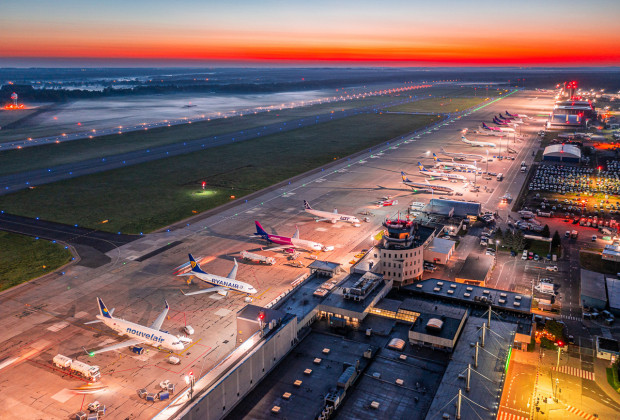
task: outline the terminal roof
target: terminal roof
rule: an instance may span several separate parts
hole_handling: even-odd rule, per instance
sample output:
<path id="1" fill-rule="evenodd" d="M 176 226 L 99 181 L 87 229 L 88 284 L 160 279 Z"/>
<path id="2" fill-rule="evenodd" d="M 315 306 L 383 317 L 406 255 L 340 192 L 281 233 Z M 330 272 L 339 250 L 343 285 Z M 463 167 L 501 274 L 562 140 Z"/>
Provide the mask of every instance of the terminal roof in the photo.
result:
<path id="1" fill-rule="evenodd" d="M 487 274 L 492 267 L 495 259 L 493 256 L 485 255 L 470 255 L 466 259 L 462 267 L 456 277 L 459 278 L 478 281 L 482 282 L 486 280 Z"/>
<path id="2" fill-rule="evenodd" d="M 581 294 L 589 297 L 603 301 L 606 301 L 607 299 L 605 288 L 605 278 L 604 274 L 594 272 L 589 270 L 581 269 Z"/>
<path id="3" fill-rule="evenodd" d="M 470 305 L 472 303 L 478 304 L 484 306 L 491 304 L 493 308 L 501 309 L 515 312 L 529 314 L 531 309 L 532 297 L 509 291 L 479 286 L 471 285 L 438 279 L 428 279 L 420 282 L 402 287 L 401 290 L 419 294 L 443 298 L 453 302 Z"/>
<path id="4" fill-rule="evenodd" d="M 607 292 L 610 309 L 620 310 L 620 280 L 616 278 L 610 277 L 606 277 L 607 288 Z"/>

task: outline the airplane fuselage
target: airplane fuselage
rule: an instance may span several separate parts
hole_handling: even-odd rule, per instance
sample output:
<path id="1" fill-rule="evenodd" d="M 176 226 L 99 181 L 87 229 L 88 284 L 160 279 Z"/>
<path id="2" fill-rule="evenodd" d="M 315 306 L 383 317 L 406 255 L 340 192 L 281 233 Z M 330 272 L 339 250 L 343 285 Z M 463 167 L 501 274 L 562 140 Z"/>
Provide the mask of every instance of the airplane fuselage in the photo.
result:
<path id="1" fill-rule="evenodd" d="M 322 219 L 326 219 L 333 223 L 339 222 L 338 221 L 350 223 L 361 223 L 357 217 L 346 215 L 330 212 L 311 209 L 306 209 L 305 211 L 317 217 Z"/>
<path id="2" fill-rule="evenodd" d="M 470 145 L 474 147 L 495 147 L 497 146 L 493 143 L 487 142 L 482 142 L 469 140 L 464 137 L 462 137 L 461 140 L 465 143 Z"/>
<path id="3" fill-rule="evenodd" d="M 204 274 L 202 273 L 192 272 L 192 274 L 201 280 L 214 286 L 225 287 L 243 293 L 254 294 L 258 291 L 252 286 L 246 283 L 231 279 L 231 278 L 224 277 L 206 273 Z"/>
<path id="4" fill-rule="evenodd" d="M 267 240 L 275 244 L 280 245 L 295 247 L 297 247 L 309 250 L 318 251 L 322 250 L 323 248 L 322 244 L 307 240 L 268 234 Z"/>
<path id="5" fill-rule="evenodd" d="M 107 326 L 116 332 L 120 335 L 127 336 L 134 339 L 144 340 L 144 344 L 155 347 L 159 347 L 173 351 L 179 351 L 184 349 L 184 344 L 180 341 L 178 337 L 166 332 L 160 331 L 138 324 L 115 317 L 109 318 L 98 315 L 95 317 L 100 320 Z"/>

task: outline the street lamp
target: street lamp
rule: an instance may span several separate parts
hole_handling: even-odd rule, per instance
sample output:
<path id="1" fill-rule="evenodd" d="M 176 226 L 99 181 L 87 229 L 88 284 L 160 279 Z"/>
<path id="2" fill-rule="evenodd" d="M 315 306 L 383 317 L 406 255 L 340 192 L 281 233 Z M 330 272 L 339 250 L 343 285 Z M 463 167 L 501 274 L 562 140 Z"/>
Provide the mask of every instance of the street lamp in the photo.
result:
<path id="1" fill-rule="evenodd" d="M 496 242 L 496 253 L 498 252 L 498 248 L 500 241 L 498 240 L 494 241 Z"/>
<path id="2" fill-rule="evenodd" d="M 193 371 L 190 371 L 189 374 L 184 377 L 186 384 L 190 386 L 189 395 L 189 399 L 191 400 L 193 396 L 195 381 L 195 376 L 193 375 Z"/>

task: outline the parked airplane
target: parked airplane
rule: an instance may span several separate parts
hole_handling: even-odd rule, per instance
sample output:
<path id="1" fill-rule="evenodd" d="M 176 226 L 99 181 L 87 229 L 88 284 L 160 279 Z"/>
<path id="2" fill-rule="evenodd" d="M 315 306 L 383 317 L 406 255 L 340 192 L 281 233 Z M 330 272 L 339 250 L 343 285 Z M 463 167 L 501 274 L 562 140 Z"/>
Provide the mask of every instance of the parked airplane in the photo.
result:
<path id="1" fill-rule="evenodd" d="M 336 209 L 332 212 L 316 210 L 311 208 L 310 204 L 304 199 L 304 210 L 309 213 L 317 217 L 315 220 L 318 222 L 323 221 L 328 221 L 335 224 L 339 221 L 351 223 L 359 227 L 360 222 L 358 218 L 354 216 L 339 214 Z"/>
<path id="2" fill-rule="evenodd" d="M 469 164 L 459 163 L 454 162 L 442 161 L 439 159 L 435 153 L 433 153 L 433 156 L 434 160 L 437 164 L 437 166 L 451 167 L 463 169 L 471 170 L 475 171 L 479 169 L 477 166 Z"/>
<path id="3" fill-rule="evenodd" d="M 468 144 L 474 147 L 496 147 L 495 143 L 476 141 L 469 140 L 464 136 L 462 136 L 461 139 L 464 143 Z"/>
<path id="4" fill-rule="evenodd" d="M 191 270 L 185 273 L 179 274 L 179 276 L 189 276 L 194 275 L 199 279 L 214 286 L 212 287 L 198 291 L 188 293 L 182 292 L 185 296 L 195 295 L 198 294 L 216 292 L 221 295 L 227 296 L 230 290 L 236 291 L 249 294 L 254 294 L 258 292 L 254 287 L 249 284 L 236 280 L 238 264 L 235 258 L 234 261 L 234 266 L 226 278 L 216 275 L 207 273 L 201 269 L 200 265 L 189 253 L 189 259 L 191 267 Z"/>
<path id="5" fill-rule="evenodd" d="M 481 126 L 479 126 L 478 130 L 475 130 L 474 133 L 480 135 L 487 136 L 491 136 L 502 137 L 507 135 L 508 134 L 500 130 L 494 130 L 492 129 L 497 127 L 493 127 L 485 129 Z"/>
<path id="6" fill-rule="evenodd" d="M 516 114 L 518 113 L 512 114 L 507 111 L 505 111 L 505 114 L 509 117 L 520 118 L 524 119 L 525 118 L 530 118 L 527 115 L 523 114 Z"/>
<path id="7" fill-rule="evenodd" d="M 426 183 L 420 183 L 409 180 L 405 173 L 401 171 L 401 175 L 403 183 L 411 188 L 414 192 L 421 191 L 433 191 L 449 193 L 453 193 L 454 189 L 447 187 L 438 185 L 434 185 Z"/>
<path id="8" fill-rule="evenodd" d="M 426 169 L 419 161 L 418 166 L 421 173 L 426 176 L 439 178 L 443 178 L 457 180 L 467 181 L 467 178 L 465 176 L 458 174 L 443 172 L 434 171 Z"/>
<path id="9" fill-rule="evenodd" d="M 85 323 L 90 324 L 98 322 L 102 322 L 107 326 L 122 336 L 128 336 L 130 339 L 121 343 L 109 346 L 93 351 L 86 351 L 88 355 L 93 356 L 99 353 L 115 350 L 131 346 L 144 345 L 148 345 L 172 351 L 180 351 L 184 349 L 186 344 L 191 343 L 192 340 L 183 336 L 176 336 L 167 332 L 160 330 L 169 310 L 169 305 L 165 301 L 165 308 L 149 328 L 145 326 L 127 321 L 120 318 L 113 317 L 113 309 L 109 311 L 101 299 L 97 296 L 97 303 L 101 314 L 96 316 L 97 320 Z"/>
<path id="10" fill-rule="evenodd" d="M 515 132 L 514 128 L 506 127 L 491 127 L 487 126 L 483 121 L 482 125 L 483 129 L 487 130 L 498 131 L 506 133 L 513 133 Z"/>
<path id="11" fill-rule="evenodd" d="M 505 126 L 506 126 L 509 124 L 505 121 L 499 120 L 498 118 L 494 116 L 493 121 L 496 125 Z"/>
<path id="12" fill-rule="evenodd" d="M 522 120 L 515 117 L 505 117 L 500 113 L 498 118 L 506 122 L 516 124 L 522 124 L 523 122 Z"/>
<path id="13" fill-rule="evenodd" d="M 300 239 L 299 236 L 299 229 L 296 230 L 295 234 L 291 237 L 287 237 L 269 234 L 264 230 L 258 221 L 255 221 L 256 231 L 255 235 L 277 245 L 284 245 L 277 248 L 272 248 L 269 250 L 291 248 L 300 248 L 315 251 L 327 250 L 334 249 L 331 247 L 325 247 L 321 244 L 313 241 Z"/>
<path id="14" fill-rule="evenodd" d="M 484 161 L 484 157 L 482 155 L 472 154 L 463 153 L 449 152 L 445 151 L 443 147 L 440 148 L 441 153 L 455 160 L 462 160 L 460 161 L 467 160 L 479 162 Z"/>

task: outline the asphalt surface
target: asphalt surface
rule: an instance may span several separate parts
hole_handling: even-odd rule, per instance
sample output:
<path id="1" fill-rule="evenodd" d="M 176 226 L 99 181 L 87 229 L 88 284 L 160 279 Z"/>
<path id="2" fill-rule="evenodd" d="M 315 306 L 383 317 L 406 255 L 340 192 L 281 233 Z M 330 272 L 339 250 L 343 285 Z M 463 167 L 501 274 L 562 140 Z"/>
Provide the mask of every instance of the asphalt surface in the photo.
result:
<path id="1" fill-rule="evenodd" d="M 479 122 L 507 109 L 513 112 L 536 114 L 549 109 L 552 97 L 536 101 L 534 92 L 518 92 L 462 117 L 404 140 L 397 140 L 364 156 L 340 163 L 321 173 L 311 175 L 204 218 L 193 219 L 185 228 L 147 235 L 106 253 L 111 262 L 95 268 L 72 265 L 62 277 L 39 281 L 0 294 L 0 322 L 12 327 L 0 330 L 0 388 L 0 405 L 16 417 L 31 418 L 64 419 L 95 399 L 107 406 L 106 418 L 151 418 L 163 408 L 162 403 L 148 404 L 136 396 L 136 389 L 144 387 L 153 392 L 161 380 L 170 379 L 181 391 L 185 386 L 183 377 L 191 369 L 199 377 L 221 360 L 235 345 L 235 313 L 245 305 L 244 295 L 202 295 L 185 297 L 178 290 L 193 291 L 204 288 L 204 284 L 187 284 L 172 274 L 177 266 L 187 262 L 187 253 L 204 257 L 203 270 L 224 276 L 234 264 L 232 260 L 241 250 L 255 250 L 276 257 L 275 266 L 261 266 L 240 261 L 238 277 L 259 289 L 253 303 L 263 306 L 289 289 L 292 282 L 308 269 L 288 266 L 285 254 L 258 250 L 267 244 L 252 236 L 255 220 L 259 220 L 267 231 L 290 236 L 299 226 L 301 238 L 314 240 L 335 247 L 333 251 L 318 254 L 318 259 L 341 262 L 347 271 L 354 254 L 372 245 L 372 235 L 377 232 L 384 218 L 405 212 L 411 201 L 428 202 L 432 194 L 414 193 L 401 183 L 400 170 L 407 172 L 411 179 L 422 180 L 415 165 L 418 160 L 430 165 L 433 159 L 426 151 L 442 146 L 451 151 L 478 153 L 485 149 L 469 147 L 460 141 L 461 129 L 478 127 Z M 81 347 L 91 349 L 120 341 L 116 335 L 100 324 L 83 325 L 95 317 L 97 295 L 116 310 L 114 314 L 148 326 L 160 312 L 165 298 L 172 307 L 163 327 L 177 335 L 185 324 L 194 326 L 193 344 L 178 354 L 182 365 L 175 366 L 165 363 L 166 353 L 152 349 L 140 356 L 124 350 L 87 357 Z M 103 392 L 84 396 L 77 388 L 85 382 L 52 369 L 51 360 L 58 352 L 101 367 Z M 370 221 L 357 228 L 349 225 L 317 223 L 301 209 L 305 198 L 319 210 L 330 210 L 335 207 L 345 214 L 368 212 Z M 463 192 L 463 199 L 479 199 L 486 210 L 497 208 L 498 185 L 508 187 L 512 181 L 508 179 L 499 183 L 491 179 L 488 191 L 481 189 L 477 196 L 469 192 L 466 184 L 435 181 Z M 489 171 L 507 173 L 521 162 L 517 160 L 489 162 Z M 528 154 L 532 138 L 528 135 L 525 140 L 517 138 L 514 145 L 520 156 Z M 375 202 L 389 194 L 400 201 L 395 207 L 379 207 Z M 305 251 L 299 259 L 306 266 L 314 260 Z M 155 252 L 174 242 L 181 243 L 162 252 Z M 540 123 L 532 122 L 529 131 L 537 131 Z"/>
<path id="2" fill-rule="evenodd" d="M 383 104 L 325 113 L 314 116 L 302 118 L 281 123 L 276 123 L 246 130 L 188 141 L 183 141 L 162 146 L 143 149 L 125 153 L 60 165 L 48 168 L 31 170 L 8 175 L 0 176 L 0 196 L 39 185 L 120 168 L 147 162 L 185 154 L 231 143 L 244 141 L 336 120 L 361 114 L 379 112 L 384 108 L 429 98 L 425 97 L 411 98 L 388 101 Z M 98 135 L 111 133 L 103 132 Z"/>
<path id="3" fill-rule="evenodd" d="M 76 264 L 94 268 L 109 263 L 111 258 L 106 255 L 107 252 L 141 238 L 137 235 L 115 234 L 42 220 L 13 215 L 2 212 L 0 216 L 0 230 L 21 234 L 48 240 L 66 243 L 74 246 L 80 256 L 80 261 Z"/>

